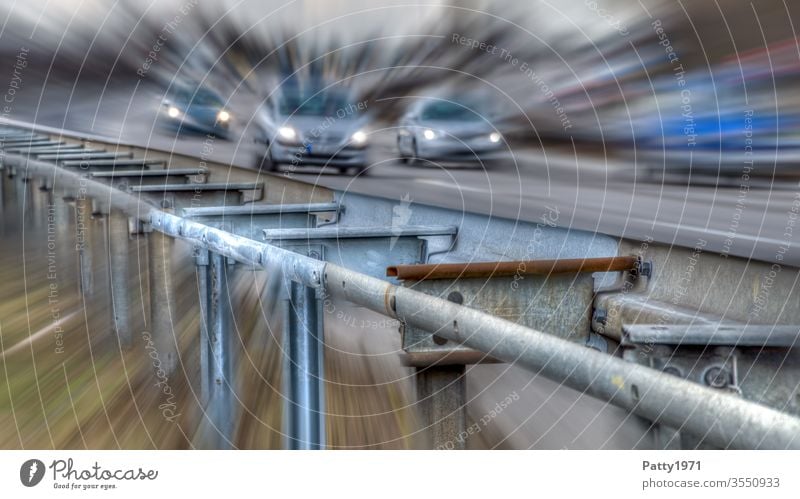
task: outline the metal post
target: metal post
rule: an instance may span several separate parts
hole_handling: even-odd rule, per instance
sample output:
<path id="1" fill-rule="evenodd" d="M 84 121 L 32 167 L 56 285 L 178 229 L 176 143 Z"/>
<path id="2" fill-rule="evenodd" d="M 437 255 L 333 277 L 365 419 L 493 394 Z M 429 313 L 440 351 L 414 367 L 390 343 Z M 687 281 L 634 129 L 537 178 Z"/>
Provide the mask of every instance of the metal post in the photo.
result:
<path id="1" fill-rule="evenodd" d="M 32 227 L 38 229 L 44 226 L 47 216 L 47 210 L 50 203 L 51 192 L 33 187 L 33 181 L 25 185 L 25 195 L 30 197 L 30 211 L 26 213 L 26 223 Z"/>
<path id="2" fill-rule="evenodd" d="M 325 432 L 325 413 L 324 392 L 322 303 L 314 289 L 293 281 L 289 281 L 288 288 L 289 297 L 285 304 L 284 340 L 286 393 L 287 449 L 314 450 L 324 448 L 326 443 Z"/>
<path id="3" fill-rule="evenodd" d="M 416 372 L 417 390 L 417 402 L 424 423 L 431 440 L 431 448 L 439 450 L 465 449 L 466 421 L 466 388 L 465 375 L 466 371 L 464 365 L 448 365 L 417 368 Z"/>
<path id="4" fill-rule="evenodd" d="M 214 304 L 210 301 L 211 291 L 210 287 L 209 256 L 209 252 L 206 248 L 196 247 L 194 251 L 201 321 L 200 326 L 200 384 L 201 404 L 207 408 L 210 396 L 210 381 L 211 377 L 210 356 L 209 351 L 210 349 L 209 332 L 213 318 L 210 311 Z"/>
<path id="5" fill-rule="evenodd" d="M 5 176 L 0 169 L 0 208 L 5 208 L 5 193 L 6 185 Z M 3 166 L 0 161 L 0 168 L 5 169 L 8 167 Z"/>
<path id="6" fill-rule="evenodd" d="M 130 348 L 132 341 L 130 306 L 131 302 L 129 291 L 130 287 L 129 266 L 130 248 L 129 244 L 130 236 L 128 217 L 122 210 L 112 209 L 109 214 L 108 225 L 109 267 L 111 286 L 111 295 L 113 322 L 120 345 L 124 348 Z"/>
<path id="7" fill-rule="evenodd" d="M 92 244 L 93 240 L 92 235 L 91 204 L 90 200 L 83 198 L 75 198 L 75 205 L 76 233 L 76 247 L 78 251 L 79 267 L 80 278 L 79 285 L 79 291 L 86 299 L 91 298 L 94 294 L 93 251 Z"/>
<path id="8" fill-rule="evenodd" d="M 208 419 L 201 426 L 195 439 L 195 446 L 199 448 L 224 449 L 233 448 L 236 413 L 234 402 L 232 366 L 232 309 L 228 283 L 228 273 L 230 269 L 227 258 L 219 254 L 212 253 L 203 248 L 196 248 L 195 253 L 201 314 L 200 343 L 200 381 L 201 401 Z"/>
<path id="9" fill-rule="evenodd" d="M 173 244 L 173 239 L 160 232 L 153 231 L 148 234 L 150 309 L 150 327 L 153 339 L 162 367 L 168 376 L 174 373 L 177 363 L 177 343 L 170 314 L 175 311 L 176 305 L 172 280 L 172 269 L 171 260 Z"/>
<path id="10" fill-rule="evenodd" d="M 232 361 L 231 357 L 232 337 L 230 333 L 232 325 L 232 316 L 231 299 L 228 286 L 228 274 L 227 257 L 212 252 L 209 256 L 208 275 L 208 301 L 206 306 L 207 318 L 208 353 L 207 364 L 210 368 L 208 372 L 208 403 L 207 410 L 217 436 L 217 444 L 214 448 L 232 448 L 233 435 L 235 416 L 234 400 L 232 388 Z"/>

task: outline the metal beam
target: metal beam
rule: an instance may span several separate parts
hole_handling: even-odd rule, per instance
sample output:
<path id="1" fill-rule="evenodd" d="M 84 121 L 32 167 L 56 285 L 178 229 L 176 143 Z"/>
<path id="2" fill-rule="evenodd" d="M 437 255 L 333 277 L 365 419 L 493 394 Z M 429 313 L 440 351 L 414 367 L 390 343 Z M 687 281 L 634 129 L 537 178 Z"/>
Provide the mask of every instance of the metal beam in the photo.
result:
<path id="1" fill-rule="evenodd" d="M 209 268 L 210 261 L 208 249 L 196 246 L 193 251 L 195 260 L 200 314 L 200 384 L 201 404 L 206 407 L 210 398 L 211 369 L 210 364 L 210 331 L 213 321 L 211 310 L 213 305 L 210 298 L 211 294 Z"/>
<path id="2" fill-rule="evenodd" d="M 288 298 L 285 302 L 284 339 L 283 343 L 286 403 L 286 424 L 287 448 L 291 449 L 314 450 L 324 448 L 326 444 L 325 429 L 325 403 L 324 386 L 322 304 L 318 298 L 316 290 L 296 282 L 287 281 Z"/>
<path id="3" fill-rule="evenodd" d="M 208 173 L 207 169 L 199 168 L 187 168 L 183 169 L 177 168 L 175 169 L 159 169 L 107 171 L 93 172 L 89 175 L 94 178 L 109 178 L 132 177 L 158 177 L 181 176 L 190 176 L 203 175 Z"/>
<path id="4" fill-rule="evenodd" d="M 12 152 L 13 149 L 17 147 L 24 147 L 22 148 L 34 147 L 55 146 L 64 145 L 64 142 L 54 141 L 47 139 L 38 139 L 30 140 L 24 139 L 22 140 L 0 143 L 0 148 L 7 152 Z"/>
<path id="5" fill-rule="evenodd" d="M 97 159 L 93 160 L 70 160 L 62 161 L 62 166 L 67 167 L 81 167 L 104 168 L 135 167 L 147 168 L 150 166 L 161 165 L 165 164 L 163 160 L 128 159 L 127 159 Z"/>
<path id="6" fill-rule="evenodd" d="M 416 372 L 417 390 L 417 404 L 430 439 L 430 448 L 440 450 L 456 450 L 465 449 L 466 445 L 465 433 L 466 427 L 466 371 L 464 365 L 448 365 L 417 368 Z"/>
<path id="7" fill-rule="evenodd" d="M 177 344 L 171 316 L 176 309 L 176 304 L 172 279 L 173 275 L 171 257 L 172 259 L 173 239 L 164 233 L 153 231 L 147 234 L 148 246 L 148 258 L 150 309 L 150 327 L 154 344 L 161 364 L 168 376 L 174 373 L 178 362 Z"/>
<path id="8" fill-rule="evenodd" d="M 48 137 L 40 135 L 29 133 L 7 133 L 3 134 L 0 134 L 0 145 L 11 142 L 46 140 Z"/>
<path id="9" fill-rule="evenodd" d="M 232 368 L 232 338 L 233 314 L 228 284 L 228 274 L 231 268 L 227 263 L 227 258 L 217 253 L 210 253 L 208 269 L 208 300 L 205 307 L 206 314 L 207 344 L 202 347 L 207 349 L 207 371 L 200 374 L 208 377 L 208 402 L 206 410 L 212 424 L 215 443 L 213 447 L 217 449 L 233 448 L 236 409 L 234 403 Z"/>
<path id="10" fill-rule="evenodd" d="M 130 157 L 131 153 L 120 153 L 114 152 L 94 151 L 96 152 L 76 153 L 69 153 L 59 154 L 59 153 L 39 155 L 37 159 L 44 161 L 56 161 L 75 160 L 108 159 Z"/>
<path id="11" fill-rule="evenodd" d="M 623 345 L 639 344 L 686 345 L 704 346 L 711 345 L 720 346 L 785 347 L 791 348 L 800 347 L 800 326 L 796 325 L 727 324 L 709 325 L 657 325 L 637 324 L 623 326 Z"/>
<path id="12" fill-rule="evenodd" d="M 4 150 L 8 153 L 15 153 L 31 155 L 37 155 L 57 153 L 74 153 L 88 151 L 81 146 L 74 146 L 65 144 L 54 146 L 39 146 L 35 144 L 32 146 L 28 146 L 22 147 L 18 146 L 13 148 L 7 148 Z"/>
<path id="13" fill-rule="evenodd" d="M 339 203 L 311 203 L 309 204 L 255 204 L 244 206 L 221 206 L 199 207 L 187 208 L 183 210 L 183 215 L 187 217 L 237 216 L 266 215 L 296 213 L 314 213 L 337 212 L 341 209 Z"/>
<path id="14" fill-rule="evenodd" d="M 386 238 L 399 237 L 451 235 L 455 235 L 458 229 L 454 226 L 417 226 L 387 227 L 344 227 L 305 228 L 277 229 L 264 229 L 264 236 L 266 240 L 304 240 L 358 238 Z"/>
<path id="15" fill-rule="evenodd" d="M 130 310 L 131 302 L 129 290 L 130 286 L 129 264 L 130 252 L 129 240 L 130 236 L 128 217 L 122 210 L 112 208 L 109 213 L 108 226 L 109 258 L 109 266 L 111 286 L 111 296 L 113 323 L 119 343 L 122 348 L 129 348 L 132 343 L 131 318 Z"/>
<path id="16" fill-rule="evenodd" d="M 254 182 L 250 183 L 217 183 L 195 184 L 165 184 L 157 185 L 135 186 L 130 187 L 131 192 L 155 193 L 172 192 L 203 191 L 236 191 L 259 190 L 263 189 L 264 184 L 260 182 Z"/>
<path id="17" fill-rule="evenodd" d="M 344 299 L 484 352 L 500 360 L 514 363 L 584 393 L 610 402 L 649 419 L 705 437 L 708 441 L 721 448 L 769 449 L 800 448 L 800 419 L 685 380 L 616 358 L 550 335 L 440 299 L 354 272 L 329 263 L 325 270 L 326 288 L 331 297 Z"/>

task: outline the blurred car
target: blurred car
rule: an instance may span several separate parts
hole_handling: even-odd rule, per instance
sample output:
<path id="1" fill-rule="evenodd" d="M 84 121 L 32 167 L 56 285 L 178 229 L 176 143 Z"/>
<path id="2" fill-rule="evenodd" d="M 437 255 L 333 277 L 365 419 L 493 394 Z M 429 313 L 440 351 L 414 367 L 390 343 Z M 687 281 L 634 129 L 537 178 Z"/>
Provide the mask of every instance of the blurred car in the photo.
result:
<path id="1" fill-rule="evenodd" d="M 224 106 L 225 102 L 217 93 L 207 87 L 190 85 L 173 84 L 162 102 L 161 110 L 162 122 L 166 127 L 179 133 L 192 132 L 202 134 L 211 134 L 223 138 L 229 138 L 232 115 Z"/>
<path id="2" fill-rule="evenodd" d="M 728 177 L 728 182 L 762 176 L 766 178 L 777 176 L 796 177 L 800 171 L 800 99 L 796 90 L 800 77 L 800 62 L 797 57 L 797 37 L 745 52 L 737 51 L 711 66 L 678 73 L 664 73 L 631 82 L 617 104 L 599 110 L 593 127 L 577 127 L 574 135 L 585 141 L 592 141 L 631 161 L 637 171 L 660 182 L 666 173 L 679 181 L 715 181 L 721 177 Z"/>
<path id="3" fill-rule="evenodd" d="M 367 148 L 368 144 L 366 103 L 354 101 L 348 92 L 337 89 L 305 90 L 286 86 L 277 97 L 268 101 L 262 109 L 259 135 L 256 140 L 266 145 L 265 151 L 256 158 L 257 168 L 277 172 L 283 164 L 293 169 L 300 167 L 316 166 L 325 169 L 334 169 L 340 173 L 363 174 L 367 168 Z"/>
<path id="4" fill-rule="evenodd" d="M 456 162 L 481 162 L 500 158 L 505 148 L 503 136 L 497 131 L 481 108 L 475 105 L 435 98 L 418 101 L 402 118 L 398 127 L 397 144 L 400 160 L 405 163 L 413 163 L 422 160 Z"/>

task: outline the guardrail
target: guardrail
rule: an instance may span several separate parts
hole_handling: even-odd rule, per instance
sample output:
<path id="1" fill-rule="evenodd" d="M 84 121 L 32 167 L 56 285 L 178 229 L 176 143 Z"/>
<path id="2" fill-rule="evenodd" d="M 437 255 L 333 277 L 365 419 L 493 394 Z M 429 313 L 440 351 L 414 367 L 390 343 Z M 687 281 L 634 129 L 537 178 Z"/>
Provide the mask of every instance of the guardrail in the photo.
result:
<path id="1" fill-rule="evenodd" d="M 79 203 L 97 203 L 94 209 L 109 215 L 111 255 L 126 255 L 128 233 L 147 234 L 150 257 L 150 297 L 153 337 L 162 352 L 167 352 L 166 369 L 174 369 L 177 354 L 169 316 L 175 302 L 169 270 L 172 240 L 180 239 L 194 246 L 201 298 L 201 387 L 208 415 L 219 434 L 209 445 L 222 448 L 232 446 L 233 419 L 229 320 L 233 313 L 227 294 L 227 269 L 234 261 L 258 269 L 279 269 L 284 279 L 286 302 L 284 325 L 288 448 L 321 448 L 325 446 L 322 302 L 340 298 L 401 321 L 407 351 L 417 354 L 421 405 L 434 434 L 434 446 L 454 439 L 464 425 L 463 364 L 486 360 L 513 362 L 550 379 L 612 403 L 655 422 L 689 432 L 720 448 L 800 448 L 800 418 L 732 395 L 589 348 L 590 320 L 582 316 L 592 309 L 593 290 L 590 272 L 624 272 L 629 282 L 643 282 L 653 270 L 642 258 L 616 255 L 573 259 L 513 261 L 471 266 L 458 263 L 430 267 L 431 256 L 451 253 L 460 231 L 451 224 L 341 225 L 342 199 L 316 199 L 290 205 L 255 204 L 274 183 L 290 183 L 278 177 L 241 180 L 255 172 L 238 172 L 236 182 L 209 183 L 209 177 L 232 178 L 224 164 L 200 169 L 170 168 L 170 159 L 135 147 L 79 139 L 8 127 L 0 133 L 5 154 L 1 161 L 9 174 L 42 179 L 42 187 L 71 192 Z M 523 312 L 515 322 L 492 314 L 495 304 L 465 297 L 437 286 L 437 277 L 469 287 L 469 279 L 504 278 L 504 286 L 537 271 L 545 274 L 544 280 L 528 280 L 534 287 L 513 297 L 524 303 L 575 311 L 578 327 L 566 328 Z M 119 257 L 111 260 L 112 299 L 116 328 L 123 344 L 130 343 L 127 327 L 126 260 Z M 392 241 L 386 254 L 361 264 L 362 252 L 375 249 L 376 241 Z M 83 292 L 91 290 L 85 266 L 82 271 Z M 204 193 L 204 207 L 191 198 L 198 190 Z M 274 221 L 276 216 L 291 220 L 292 229 Z M 580 240 L 576 252 L 581 253 L 593 244 Z M 328 213 L 324 227 L 317 223 L 317 213 Z M 431 348 L 415 350 L 416 339 L 421 339 Z M 566 280 L 546 280 L 556 273 L 564 273 Z M 175 185 L 177 177 L 192 182 Z M 510 286 L 489 296 L 510 292 Z M 350 269 L 331 261 L 354 265 Z"/>

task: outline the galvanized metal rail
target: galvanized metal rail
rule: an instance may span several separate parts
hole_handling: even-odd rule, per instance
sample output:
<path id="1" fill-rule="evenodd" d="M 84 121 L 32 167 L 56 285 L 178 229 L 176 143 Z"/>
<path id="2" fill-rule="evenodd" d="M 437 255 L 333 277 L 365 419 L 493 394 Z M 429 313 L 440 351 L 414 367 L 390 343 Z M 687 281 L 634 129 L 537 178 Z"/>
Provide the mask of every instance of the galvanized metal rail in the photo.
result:
<path id="1" fill-rule="evenodd" d="M 127 153 L 92 153 L 44 154 L 35 159 L 25 154 L 4 155 L 2 162 L 12 171 L 24 171 L 26 175 L 55 179 L 63 190 L 81 189 L 86 198 L 108 204 L 113 252 L 125 253 L 126 225 L 149 235 L 151 307 L 154 340 L 165 355 L 165 369 L 174 368 L 177 352 L 171 335 L 169 310 L 174 308 L 169 249 L 176 238 L 194 245 L 201 283 L 202 327 L 200 331 L 203 397 L 208 405 L 208 414 L 219 436 L 210 446 L 233 447 L 233 413 L 229 322 L 232 313 L 226 296 L 229 265 L 233 261 L 257 268 L 280 269 L 286 283 L 287 382 L 288 448 L 321 448 L 325 447 L 321 300 L 327 297 L 346 300 L 400 321 L 407 328 L 417 328 L 429 335 L 469 347 L 495 359 L 518 364 L 534 372 L 658 422 L 690 432 L 721 448 L 800 448 L 800 418 L 588 348 L 583 344 L 560 337 L 463 305 L 463 298 L 425 293 L 326 261 L 332 248 L 326 241 L 334 239 L 336 244 L 366 244 L 376 238 L 407 241 L 403 254 L 418 261 L 402 261 L 389 272 L 397 277 L 424 279 L 437 269 L 424 266 L 410 273 L 403 265 L 428 264 L 428 238 L 457 238 L 457 228 L 449 226 L 352 227 L 346 226 L 278 228 L 271 221 L 260 231 L 265 239 L 279 242 L 284 248 L 255 239 L 254 230 L 227 229 L 223 217 L 235 215 L 259 216 L 268 221 L 285 214 L 277 207 L 240 205 L 253 200 L 229 195 L 229 191 L 263 191 L 270 184 L 197 184 L 207 190 L 219 190 L 225 203 L 232 198 L 237 206 L 193 206 L 178 193 L 193 192 L 194 184 L 165 184 L 118 187 L 104 182 L 117 176 L 86 176 L 78 173 L 72 160 L 86 160 L 86 167 L 115 167 L 120 157 L 141 169 L 145 161 Z M 569 272 L 642 270 L 639 260 L 627 257 L 599 262 L 527 262 L 531 269 Z M 125 282 L 127 269 L 112 268 L 112 298 L 118 335 L 126 343 L 126 294 L 113 282 Z M 436 372 L 436 378 L 421 378 L 422 393 L 434 394 L 444 381 L 463 378 L 463 369 L 433 366 L 419 373 Z M 44 134 L 8 129 L 0 133 L 0 144 L 62 144 Z M 463 403 L 453 419 L 426 409 L 441 442 L 463 425 Z M 442 270 L 449 278 L 482 276 L 494 270 L 460 265 Z M 341 205 L 313 205 L 287 210 L 296 213 L 340 212 Z M 505 277 L 511 275 L 508 261 L 500 266 Z M 126 267 L 127 263 L 114 259 L 112 266 Z M 163 207 L 178 210 L 184 217 L 165 211 Z"/>

